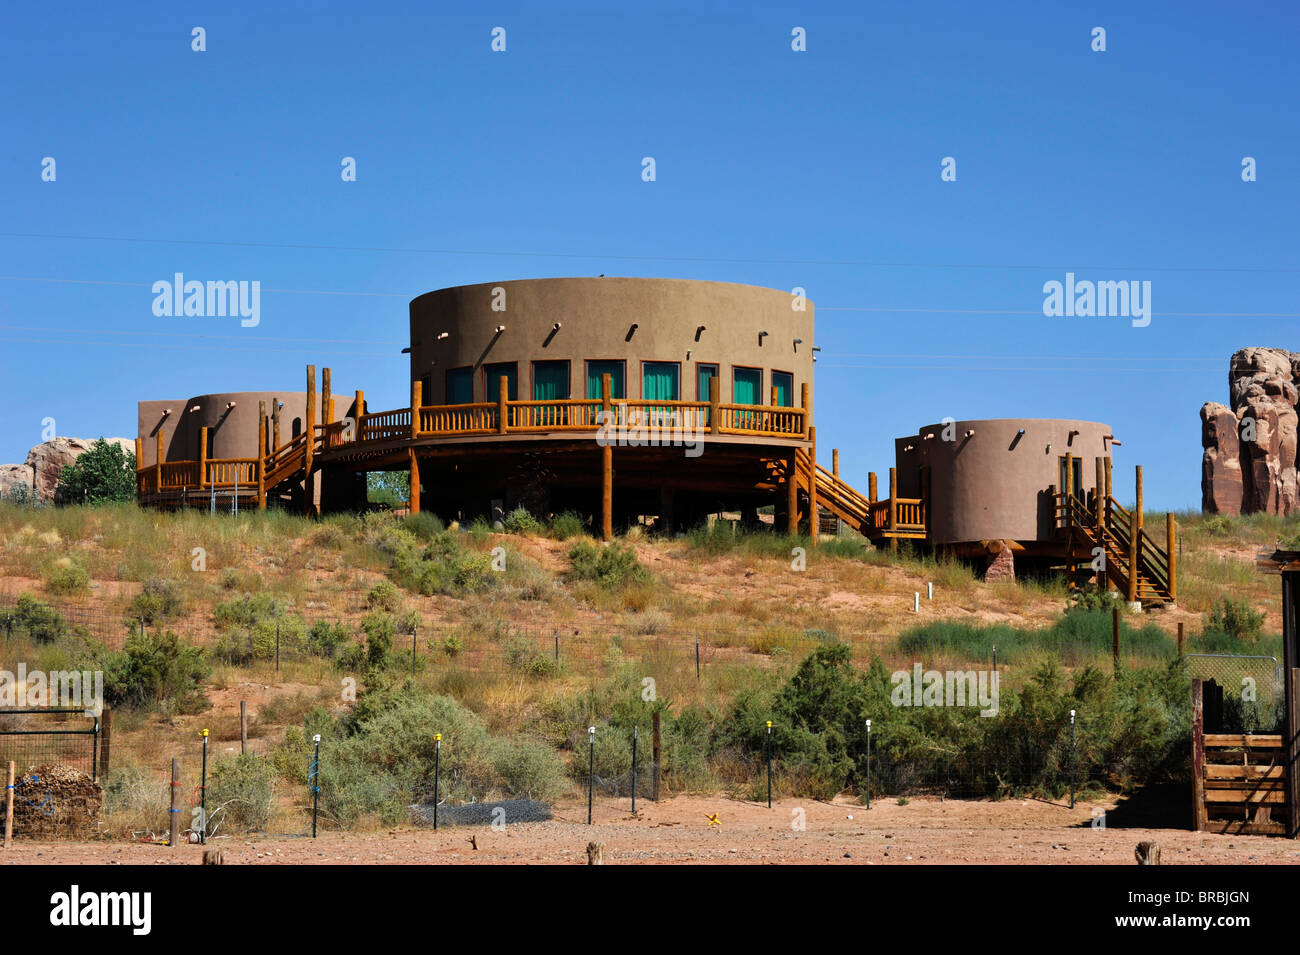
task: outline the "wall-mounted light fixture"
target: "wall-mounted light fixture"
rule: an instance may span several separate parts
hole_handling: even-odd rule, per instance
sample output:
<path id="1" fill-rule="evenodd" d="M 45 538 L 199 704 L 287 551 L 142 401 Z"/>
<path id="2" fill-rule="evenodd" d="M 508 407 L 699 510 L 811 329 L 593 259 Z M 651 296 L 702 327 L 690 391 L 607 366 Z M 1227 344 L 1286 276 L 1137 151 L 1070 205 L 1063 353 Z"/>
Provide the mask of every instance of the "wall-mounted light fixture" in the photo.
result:
<path id="1" fill-rule="evenodd" d="M 706 325 L 698 325 L 695 334 L 695 340 L 697 343 L 700 339 L 702 332 L 706 330 Z"/>
<path id="2" fill-rule="evenodd" d="M 228 411 L 232 409 L 236 406 L 236 402 L 232 401 L 227 403 L 226 410 Z"/>
<path id="3" fill-rule="evenodd" d="M 968 438 L 972 437 L 976 434 L 974 429 L 968 429 L 965 433 L 964 437 Z"/>
<path id="4" fill-rule="evenodd" d="M 764 337 L 768 336 L 770 332 L 764 331 L 759 331 L 758 335 L 760 347 L 763 343 Z"/>
<path id="5" fill-rule="evenodd" d="M 799 345 L 803 343 L 803 340 L 800 338 L 795 338 L 793 341 L 793 350 L 797 353 Z"/>
<path id="6" fill-rule="evenodd" d="M 502 324 L 495 327 L 495 333 L 500 334 L 506 330 L 506 326 Z"/>
<path id="7" fill-rule="evenodd" d="M 625 341 L 630 341 L 638 328 L 640 324 L 636 323 L 632 323 L 630 326 L 626 336 L 625 337 Z"/>
<path id="8" fill-rule="evenodd" d="M 931 433 L 927 433 L 923 436 L 923 440 L 929 440 L 934 438 L 936 436 L 932 431 Z"/>
<path id="9" fill-rule="evenodd" d="M 189 409 L 191 413 L 199 412 L 201 409 L 201 405 L 194 405 Z"/>
<path id="10" fill-rule="evenodd" d="M 444 332 L 439 333 L 437 337 L 438 341 L 444 340 L 448 338 L 450 333 L 446 331 L 442 331 Z"/>
<path id="11" fill-rule="evenodd" d="M 1018 430 L 1018 436 L 1022 436 L 1026 433 L 1025 429 L 1022 428 Z"/>
<path id="12" fill-rule="evenodd" d="M 277 404 L 277 408 L 279 409 L 283 409 L 284 405 L 284 401 L 278 401 Z"/>
<path id="13" fill-rule="evenodd" d="M 411 353 L 411 349 L 410 347 L 406 347 L 401 350 L 402 355 L 403 354 L 409 354 Z"/>
<path id="14" fill-rule="evenodd" d="M 686 353 L 686 360 L 690 361 L 692 354 L 692 350 L 688 349 Z"/>
<path id="15" fill-rule="evenodd" d="M 915 446 L 910 444 L 904 447 L 904 452 L 909 452 L 914 450 Z"/>

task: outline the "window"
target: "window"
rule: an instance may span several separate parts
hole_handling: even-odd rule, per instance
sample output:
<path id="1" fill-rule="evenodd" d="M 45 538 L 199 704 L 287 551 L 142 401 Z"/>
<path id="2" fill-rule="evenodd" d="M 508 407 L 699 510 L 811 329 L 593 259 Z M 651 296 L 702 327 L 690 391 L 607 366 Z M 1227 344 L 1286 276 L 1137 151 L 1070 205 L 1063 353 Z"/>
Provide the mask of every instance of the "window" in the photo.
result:
<path id="1" fill-rule="evenodd" d="M 697 401 L 709 401 L 709 380 L 719 377 L 719 366 L 715 364 L 697 363 Z"/>
<path id="2" fill-rule="evenodd" d="M 743 405 L 756 405 L 761 404 L 763 369 L 733 366 L 733 390 L 732 403 Z M 734 426 L 743 429 L 753 429 L 759 427 L 758 413 L 747 411 L 736 411 L 731 413 Z"/>
<path id="3" fill-rule="evenodd" d="M 533 361 L 532 366 L 532 400 L 566 400 L 570 398 L 570 363 L 566 360 L 554 360 L 552 361 Z"/>
<path id="4" fill-rule="evenodd" d="M 507 398 L 511 401 L 518 400 L 517 366 L 516 362 L 504 362 L 484 365 L 485 387 L 485 397 L 487 401 L 494 402 L 498 400 L 499 392 L 499 380 L 504 377 L 508 382 Z"/>
<path id="5" fill-rule="evenodd" d="M 732 402 L 736 404 L 747 404 L 754 405 L 761 404 L 763 374 L 761 369 L 744 367 L 733 367 L 733 391 Z"/>
<path id="6" fill-rule="evenodd" d="M 586 398 L 600 399 L 602 395 L 602 375 L 611 374 L 611 399 L 616 400 L 626 400 L 626 385 L 625 381 L 626 363 L 622 360 L 588 360 L 586 364 Z"/>
<path id="7" fill-rule="evenodd" d="M 773 370 L 772 375 L 772 386 L 776 392 L 776 405 L 783 407 L 794 407 L 794 377 L 792 373 Z"/>
<path id="8" fill-rule="evenodd" d="M 642 365 L 642 398 L 646 400 L 660 400 L 675 401 L 680 400 L 680 383 L 681 365 L 676 362 L 660 362 L 644 361 Z"/>
<path id="9" fill-rule="evenodd" d="M 473 403 L 473 379 L 472 368 L 468 367 L 448 369 L 445 376 L 445 403 L 452 405 Z"/>
<path id="10" fill-rule="evenodd" d="M 1071 470 L 1073 496 L 1082 501 L 1086 500 L 1086 493 L 1082 486 L 1083 482 L 1083 459 L 1076 456 L 1073 460 L 1073 466 Z M 1067 481 L 1067 456 L 1059 456 L 1059 478 L 1058 491 L 1063 493 L 1066 489 Z"/>

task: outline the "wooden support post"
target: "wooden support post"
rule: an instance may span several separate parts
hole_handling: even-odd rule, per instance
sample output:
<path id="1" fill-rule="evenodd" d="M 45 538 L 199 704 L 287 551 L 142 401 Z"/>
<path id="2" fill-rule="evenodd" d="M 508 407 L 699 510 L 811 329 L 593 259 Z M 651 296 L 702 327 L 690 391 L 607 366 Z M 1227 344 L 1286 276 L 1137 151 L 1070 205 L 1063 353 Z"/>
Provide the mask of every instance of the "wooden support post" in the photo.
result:
<path id="1" fill-rule="evenodd" d="M 272 449 L 277 452 L 281 446 L 281 406 L 283 402 L 277 397 L 273 399 L 272 416 Z"/>
<path id="2" fill-rule="evenodd" d="M 1204 681 L 1195 677 L 1192 681 L 1192 766 L 1193 798 L 1193 831 L 1205 831 L 1207 827 L 1207 819 L 1205 803 L 1205 756 L 1204 733 Z"/>
<path id="3" fill-rule="evenodd" d="M 501 375 L 498 379 L 498 434 L 505 434 L 508 430 L 508 387 L 509 383 L 507 375 Z"/>
<path id="4" fill-rule="evenodd" d="M 240 727 L 241 749 L 241 755 L 246 754 L 247 750 L 247 711 L 246 700 L 240 700 Z"/>
<path id="5" fill-rule="evenodd" d="M 806 440 L 811 426 L 811 398 L 809 383 L 805 382 L 801 384 L 801 406 L 804 412 L 803 419 L 803 435 Z"/>
<path id="6" fill-rule="evenodd" d="M 708 391 L 709 411 L 709 429 L 711 434 L 718 434 L 721 426 L 720 409 L 720 383 L 719 376 L 715 375 L 709 377 Z"/>
<path id="7" fill-rule="evenodd" d="M 660 712 L 657 708 L 652 714 L 652 764 L 653 768 L 652 791 L 652 800 L 659 802 L 659 791 L 661 756 L 661 725 Z"/>
<path id="8" fill-rule="evenodd" d="M 868 475 L 868 501 L 874 504 L 877 500 L 877 477 L 876 472 L 872 471 Z"/>
<path id="9" fill-rule="evenodd" d="M 360 441 L 363 437 L 362 432 L 362 418 L 364 414 L 365 402 L 364 390 L 356 390 L 354 397 L 354 440 Z"/>
<path id="10" fill-rule="evenodd" d="M 607 439 L 601 448 L 602 456 L 602 489 L 601 512 L 601 539 L 607 541 L 613 538 L 612 525 L 612 442 Z M 608 373 L 602 375 L 601 383 L 603 420 L 609 429 L 611 422 L 612 398 L 612 376 Z M 506 391 L 505 380 L 503 375 L 500 401 L 502 413 L 504 416 Z M 716 381 L 716 377 L 711 380 L 711 394 L 713 390 L 712 382 Z"/>
<path id="11" fill-rule="evenodd" d="M 418 514 L 420 510 L 420 479 L 419 460 L 414 447 L 409 452 L 409 469 L 410 473 L 409 488 L 409 514 Z"/>
<path id="12" fill-rule="evenodd" d="M 787 467 L 787 522 L 786 531 L 787 535 L 792 537 L 798 534 L 798 454 L 793 452 L 789 455 Z"/>
<path id="13" fill-rule="evenodd" d="M 819 546 L 819 514 L 817 488 L 817 475 L 816 466 L 817 458 L 816 427 L 809 427 L 809 438 L 811 445 L 809 452 L 810 467 L 809 480 L 809 514 L 811 543 L 815 547 Z"/>
<path id="14" fill-rule="evenodd" d="M 1094 493 L 1095 501 L 1096 521 L 1100 533 L 1104 531 L 1106 520 L 1105 476 L 1104 471 L 1103 458 L 1099 456 L 1095 462 L 1095 488 Z M 1101 537 L 1099 532 L 1098 544 L 1104 546 Z"/>
<path id="15" fill-rule="evenodd" d="M 1177 653 L 1180 658 L 1184 655 L 1185 625 L 1183 621 L 1177 623 Z"/>
<path id="16" fill-rule="evenodd" d="M 835 479 L 837 482 L 839 479 L 839 453 L 838 449 L 832 449 L 832 472 Z"/>
<path id="17" fill-rule="evenodd" d="M 308 365 L 306 380 L 306 411 L 304 416 L 305 444 L 303 471 L 303 500 L 304 512 L 310 515 L 314 512 L 314 489 L 312 485 L 312 471 L 314 444 L 314 433 L 316 410 L 316 378 L 314 365 Z"/>
<path id="18" fill-rule="evenodd" d="M 1170 600 L 1175 603 L 1177 599 L 1177 562 L 1176 539 L 1176 522 L 1173 513 L 1167 513 L 1166 528 L 1166 542 Z"/>
<path id="19" fill-rule="evenodd" d="M 1128 599 L 1130 603 L 1138 602 L 1138 589 L 1140 554 L 1140 543 L 1142 532 L 1143 491 L 1142 484 L 1142 469 L 1140 465 L 1136 467 L 1136 504 L 1130 520 Z"/>
<path id="20" fill-rule="evenodd" d="M 15 794 L 15 762 L 11 759 L 7 764 L 7 780 L 5 794 L 6 807 L 5 812 L 4 835 L 4 848 L 9 848 L 12 838 L 13 818 Z"/>
<path id="21" fill-rule="evenodd" d="M 776 407 L 779 405 L 778 396 L 778 390 L 776 386 L 772 386 L 770 396 L 770 407 Z M 767 430 L 775 430 L 776 424 L 775 411 L 767 415 L 767 422 L 765 426 Z"/>
<path id="22" fill-rule="evenodd" d="M 138 471 L 143 468 L 143 440 L 138 437 L 135 440 L 135 450 L 136 470 Z"/>
<path id="23" fill-rule="evenodd" d="M 199 429 L 198 470 L 199 489 L 205 488 L 208 484 L 207 477 L 208 446 L 209 436 L 209 430 L 206 426 Z"/>
<path id="24" fill-rule="evenodd" d="M 257 454 L 255 469 L 257 504 L 259 510 L 266 510 L 266 460 L 267 454 L 266 443 L 267 418 L 265 400 L 259 400 L 259 412 Z"/>
<path id="25" fill-rule="evenodd" d="M 411 436 L 413 439 L 418 437 L 420 433 L 420 408 L 422 404 L 422 382 L 418 379 L 412 382 L 411 401 Z"/>
<path id="26" fill-rule="evenodd" d="M 329 413 L 331 398 L 331 369 L 327 367 L 322 368 L 321 415 L 321 424 L 327 424 L 330 422 Z"/>
<path id="27" fill-rule="evenodd" d="M 922 466 L 920 470 L 921 490 L 921 520 L 926 530 L 926 537 L 928 541 L 930 502 L 930 496 L 931 492 L 930 483 L 931 472 L 929 464 Z"/>
<path id="28" fill-rule="evenodd" d="M 155 474 L 155 491 L 161 493 L 162 487 L 162 466 L 165 460 L 165 454 L 164 441 L 165 431 L 160 426 L 156 433 L 156 444 L 155 451 L 157 468 Z"/>
<path id="29" fill-rule="evenodd" d="M 890 531 L 894 531 L 897 523 L 897 467 L 891 467 L 889 471 L 888 527 Z"/>
<path id="30" fill-rule="evenodd" d="M 169 846 L 175 848 L 180 841 L 181 790 L 179 760 L 174 757 L 171 762 L 171 789 L 169 823 Z"/>
<path id="31" fill-rule="evenodd" d="M 1107 499 L 1107 504 L 1113 498 L 1112 475 L 1112 458 L 1108 456 L 1104 459 L 1105 489 L 1104 493 Z"/>

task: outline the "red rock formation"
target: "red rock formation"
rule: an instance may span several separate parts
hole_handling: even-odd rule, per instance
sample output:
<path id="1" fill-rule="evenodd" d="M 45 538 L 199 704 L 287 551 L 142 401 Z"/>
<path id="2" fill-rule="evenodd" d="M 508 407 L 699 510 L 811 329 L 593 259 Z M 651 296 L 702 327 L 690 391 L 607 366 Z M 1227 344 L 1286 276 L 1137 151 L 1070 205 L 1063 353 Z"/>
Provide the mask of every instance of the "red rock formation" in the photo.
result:
<path id="1" fill-rule="evenodd" d="M 1263 512 L 1286 515 L 1300 510 L 1300 478 L 1297 474 L 1297 402 L 1300 398 L 1300 356 L 1281 349 L 1253 347 L 1234 352 L 1230 362 L 1229 387 L 1232 408 L 1209 402 L 1201 408 L 1203 443 L 1202 487 L 1204 512 L 1224 514 Z"/>

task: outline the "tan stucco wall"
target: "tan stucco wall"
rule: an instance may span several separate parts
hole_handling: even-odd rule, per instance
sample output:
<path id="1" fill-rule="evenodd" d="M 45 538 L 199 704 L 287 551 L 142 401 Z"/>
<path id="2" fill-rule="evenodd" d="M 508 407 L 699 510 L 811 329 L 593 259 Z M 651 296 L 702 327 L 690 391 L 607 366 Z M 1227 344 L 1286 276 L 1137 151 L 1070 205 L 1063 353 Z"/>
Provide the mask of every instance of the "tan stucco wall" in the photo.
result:
<path id="1" fill-rule="evenodd" d="M 1096 458 L 1110 456 L 1112 429 L 1104 423 L 1056 419 L 989 419 L 957 421 L 949 426 L 956 440 L 943 441 L 944 423 L 923 427 L 917 435 L 895 440 L 900 497 L 920 496 L 920 467 L 930 467 L 930 544 L 944 544 L 998 539 L 1039 541 L 1051 539 L 1050 512 L 1044 501 L 1048 487 L 1059 484 L 1059 457 L 1071 453 L 1082 460 L 1082 485 L 1085 491 L 1095 487 Z"/>
<path id="2" fill-rule="evenodd" d="M 295 392 L 246 392 L 200 395 L 181 401 L 139 402 L 139 436 L 144 443 L 141 468 L 156 464 L 154 427 L 163 420 L 166 461 L 198 460 L 200 429 L 206 427 L 213 429 L 213 458 L 247 458 L 256 456 L 259 401 L 266 402 L 266 415 L 271 416 L 276 399 L 284 403 L 281 413 L 281 442 L 288 442 L 295 434 L 294 421 L 298 418 L 299 430 L 305 428 L 306 395 L 302 390 Z M 336 409 L 346 400 L 345 408 L 352 404 L 351 394 L 335 396 Z M 171 408 L 171 414 L 162 420 L 161 410 Z M 227 403 L 234 401 L 235 407 L 226 414 Z"/>
<path id="3" fill-rule="evenodd" d="M 482 364 L 518 362 L 519 398 L 531 399 L 531 361 L 569 359 L 571 397 L 585 397 L 586 360 L 625 359 L 628 399 L 641 398 L 641 361 L 681 362 L 681 400 L 697 400 L 696 365 L 701 362 L 719 364 L 722 402 L 731 402 L 733 365 L 763 368 L 763 402 L 770 397 L 773 369 L 794 374 L 793 404 L 798 405 L 800 386 L 813 380 L 813 304 L 806 301 L 806 311 L 792 311 L 792 295 L 786 291 L 717 282 L 613 277 L 520 280 L 449 288 L 421 295 L 410 303 L 411 381 L 428 376 L 430 386 L 423 399 L 426 404 L 444 403 L 446 370 L 458 367 L 474 367 L 474 400 L 496 400 L 496 394 L 485 396 Z M 493 311 L 495 288 L 504 289 L 505 311 Z M 545 344 L 557 321 L 563 326 Z M 507 327 L 498 337 L 493 331 L 498 324 Z M 629 341 L 628 334 L 632 323 L 639 325 Z M 759 331 L 769 332 L 759 345 Z M 695 341 L 699 325 L 707 326 Z"/>

